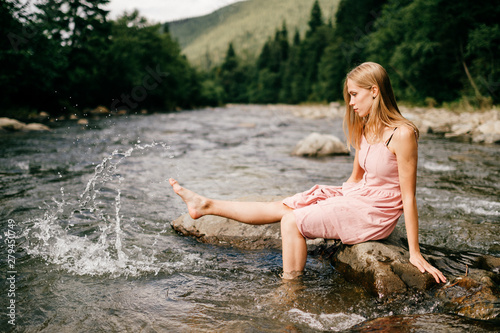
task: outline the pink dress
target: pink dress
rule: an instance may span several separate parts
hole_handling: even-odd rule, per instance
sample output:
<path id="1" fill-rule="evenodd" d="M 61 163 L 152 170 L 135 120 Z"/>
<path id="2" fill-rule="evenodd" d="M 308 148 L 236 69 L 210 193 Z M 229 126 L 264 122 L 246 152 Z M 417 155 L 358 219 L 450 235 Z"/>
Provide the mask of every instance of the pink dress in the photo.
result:
<path id="1" fill-rule="evenodd" d="M 339 239 L 345 244 L 355 244 L 370 240 L 386 239 L 394 229 L 403 211 L 396 156 L 389 150 L 386 143 L 369 144 L 363 135 L 359 153 L 359 163 L 365 172 L 361 181 L 357 183 L 345 183 L 341 186 L 335 186 L 317 185 L 305 192 L 297 194 L 283 200 L 284 204 L 293 209 L 299 230 L 305 238 Z"/>

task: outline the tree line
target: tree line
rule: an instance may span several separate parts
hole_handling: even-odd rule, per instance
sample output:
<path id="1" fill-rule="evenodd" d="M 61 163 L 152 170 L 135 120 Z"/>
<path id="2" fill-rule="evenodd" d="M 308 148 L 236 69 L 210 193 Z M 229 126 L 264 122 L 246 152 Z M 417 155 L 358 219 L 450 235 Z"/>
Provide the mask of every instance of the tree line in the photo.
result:
<path id="1" fill-rule="evenodd" d="M 34 112 L 46 111 L 55 116 L 84 113 L 86 109 L 102 105 L 113 111 L 123 110 L 136 111 L 143 109 L 165 111 L 228 103 L 281 103 L 328 102 L 342 99 L 342 85 L 346 73 L 362 61 L 377 61 L 389 71 L 398 100 L 419 104 L 462 103 L 476 107 L 487 107 L 500 101 L 500 7 L 492 0 L 481 2 L 469 0 L 341 0 L 335 17 L 324 18 L 317 0 L 312 7 L 306 33 L 302 37 L 297 30 L 291 35 L 285 21 L 267 41 L 254 61 L 242 61 L 231 43 L 222 63 L 205 72 L 193 68 L 182 54 L 179 45 L 169 34 L 168 25 L 150 24 L 136 12 L 126 13 L 114 20 L 109 20 L 103 7 L 110 0 L 49 0 L 37 3 L 34 10 L 14 0 L 0 0 L 0 94 L 1 115 L 23 118 Z"/>
<path id="2" fill-rule="evenodd" d="M 37 3 L 33 9 L 18 1 L 0 0 L 0 60 L 2 65 L 0 71 L 0 94 L 1 115 L 24 119 L 34 112 L 45 111 L 54 116 L 74 114 L 82 115 L 87 108 L 103 106 L 112 111 L 125 110 L 130 111 L 147 110 L 172 110 L 176 108 L 190 108 L 202 103 L 199 97 L 201 84 L 200 76 L 181 53 L 178 44 L 161 24 L 149 24 L 137 11 L 126 13 L 114 20 L 109 20 L 107 11 L 103 8 L 110 0 L 87 1 L 83 0 L 49 0 Z"/>
<path id="3" fill-rule="evenodd" d="M 498 19 L 500 15 L 500 6 L 493 0 L 482 2 L 467 0 L 341 0 L 335 17 L 325 20 L 317 0 L 311 10 L 308 29 L 303 39 L 296 30 L 291 40 L 285 22 L 264 45 L 256 61 L 250 64 L 240 61 L 233 45 L 229 45 L 224 62 L 211 71 L 213 98 L 217 102 L 272 103 L 328 102 L 342 99 L 342 86 L 346 73 L 361 62 L 374 61 L 383 65 L 389 72 L 397 96 L 400 100 L 419 105 L 449 105 L 480 108 L 489 107 L 500 100 L 500 27 Z"/>

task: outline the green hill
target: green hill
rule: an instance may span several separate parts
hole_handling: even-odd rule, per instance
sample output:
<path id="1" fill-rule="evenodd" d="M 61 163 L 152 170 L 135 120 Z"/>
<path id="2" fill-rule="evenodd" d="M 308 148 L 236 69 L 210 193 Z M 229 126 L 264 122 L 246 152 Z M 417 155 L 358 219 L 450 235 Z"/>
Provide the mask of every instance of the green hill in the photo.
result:
<path id="1" fill-rule="evenodd" d="M 208 15 L 167 23 L 173 37 L 179 41 L 182 51 L 193 65 L 206 69 L 222 60 L 228 48 L 228 44 L 232 42 L 237 53 L 242 59 L 254 59 L 261 49 L 266 40 L 274 35 L 277 29 L 281 28 L 285 20 L 289 33 L 290 40 L 297 28 L 302 36 L 307 29 L 310 13 L 314 0 L 247 0 L 224 7 Z M 324 19 L 327 20 L 334 17 L 339 0 L 319 0 Z"/>

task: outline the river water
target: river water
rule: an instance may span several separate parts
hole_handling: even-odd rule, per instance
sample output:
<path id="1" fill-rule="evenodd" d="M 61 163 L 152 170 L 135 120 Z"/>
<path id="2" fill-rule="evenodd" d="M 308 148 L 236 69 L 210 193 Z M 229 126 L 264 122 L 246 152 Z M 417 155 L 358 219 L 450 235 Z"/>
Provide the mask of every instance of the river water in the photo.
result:
<path id="1" fill-rule="evenodd" d="M 307 189 L 316 183 L 341 184 L 350 174 L 353 156 L 345 156 L 311 159 L 291 156 L 290 152 L 299 140 L 314 131 L 343 137 L 340 119 L 309 120 L 295 117 L 288 111 L 260 106 L 233 106 L 165 114 L 113 117 L 90 120 L 88 126 L 77 125 L 74 121 L 58 121 L 51 124 L 52 132 L 0 134 L 0 153 L 1 275 L 14 278 L 2 287 L 0 330 L 24 332 L 209 332 L 344 331 L 366 320 L 386 316 L 442 313 L 444 305 L 430 295 L 412 293 L 391 302 L 380 302 L 357 285 L 348 282 L 324 260 L 314 257 L 308 258 L 306 274 L 301 284 L 284 285 L 280 280 L 281 252 L 274 250 L 247 251 L 204 244 L 178 234 L 171 229 L 170 222 L 186 212 L 184 205 L 168 186 L 168 177 L 174 177 L 187 187 L 214 198 L 232 199 L 254 194 L 267 195 L 286 195 Z M 443 257 L 435 263 L 449 276 L 463 274 L 467 262 L 480 254 L 500 255 L 500 205 L 500 147 L 447 141 L 439 137 L 423 136 L 419 144 L 418 199 L 422 248 Z M 463 331 L 476 330 L 475 324 L 462 324 Z M 10 304 L 15 305 L 15 318 L 8 317 Z M 432 330 L 434 324 L 427 320 L 424 328 Z M 397 228 L 404 232 L 404 222 L 400 221 Z"/>

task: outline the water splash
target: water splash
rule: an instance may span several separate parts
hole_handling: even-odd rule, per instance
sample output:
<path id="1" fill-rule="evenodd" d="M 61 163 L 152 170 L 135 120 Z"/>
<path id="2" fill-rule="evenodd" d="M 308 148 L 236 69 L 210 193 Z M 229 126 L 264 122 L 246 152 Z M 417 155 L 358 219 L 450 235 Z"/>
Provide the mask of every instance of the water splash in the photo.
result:
<path id="1" fill-rule="evenodd" d="M 164 143 L 153 142 L 152 144 L 141 145 L 137 144 L 124 152 L 114 151 L 95 167 L 94 173 L 87 183 L 83 193 L 75 200 L 68 199 L 65 194 L 63 186 L 60 190 L 60 199 L 52 198 L 53 204 L 47 205 L 43 217 L 32 219 L 26 223 L 31 226 L 25 229 L 22 236 L 26 239 L 26 249 L 29 255 L 40 257 L 49 263 L 54 264 L 67 271 L 79 275 L 88 275 L 135 276 L 145 272 L 157 274 L 162 267 L 156 260 L 154 250 L 150 253 L 143 253 L 142 248 L 133 245 L 130 249 L 124 247 L 121 210 L 122 206 L 122 185 L 124 177 L 118 173 L 118 166 L 135 151 L 158 147 L 169 150 L 170 146 Z M 114 200 L 106 200 L 106 196 L 114 196 Z M 111 202 L 112 207 L 104 202 Z M 88 232 L 88 228 L 94 232 Z"/>
<path id="2" fill-rule="evenodd" d="M 292 319 L 298 322 L 306 324 L 313 329 L 317 330 L 326 331 L 342 331 L 362 322 L 367 319 L 357 314 L 335 313 L 329 314 L 325 313 L 317 314 L 306 312 L 296 308 L 294 308 L 290 310 L 289 309 L 288 313 Z"/>

